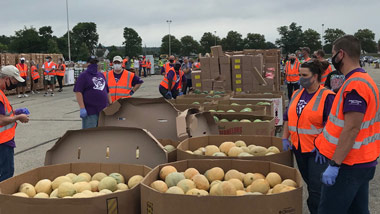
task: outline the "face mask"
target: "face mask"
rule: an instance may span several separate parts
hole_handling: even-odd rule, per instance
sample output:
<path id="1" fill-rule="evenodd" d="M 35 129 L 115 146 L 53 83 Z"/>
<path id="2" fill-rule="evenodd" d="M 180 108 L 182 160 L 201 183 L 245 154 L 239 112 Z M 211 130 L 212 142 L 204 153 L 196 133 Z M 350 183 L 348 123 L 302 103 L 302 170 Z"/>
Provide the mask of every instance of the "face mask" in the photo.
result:
<path id="1" fill-rule="evenodd" d="M 169 60 L 170 63 L 174 63 L 174 60 Z"/>
<path id="2" fill-rule="evenodd" d="M 310 87 L 313 83 L 311 81 L 312 77 L 308 78 L 300 77 L 300 83 L 302 87 L 306 89 Z"/>
<path id="3" fill-rule="evenodd" d="M 114 64 L 113 67 L 115 70 L 121 70 L 122 65 L 120 64 Z"/>
<path id="4" fill-rule="evenodd" d="M 339 52 L 335 54 L 336 55 L 332 57 L 332 63 L 336 70 L 340 71 L 342 63 L 343 58 L 338 62 L 336 62 L 337 55 L 339 54 Z"/>
<path id="5" fill-rule="evenodd" d="M 291 63 L 293 64 L 295 61 L 295 59 L 290 59 Z"/>
<path id="6" fill-rule="evenodd" d="M 22 65 L 25 61 L 23 60 L 21 60 Z"/>

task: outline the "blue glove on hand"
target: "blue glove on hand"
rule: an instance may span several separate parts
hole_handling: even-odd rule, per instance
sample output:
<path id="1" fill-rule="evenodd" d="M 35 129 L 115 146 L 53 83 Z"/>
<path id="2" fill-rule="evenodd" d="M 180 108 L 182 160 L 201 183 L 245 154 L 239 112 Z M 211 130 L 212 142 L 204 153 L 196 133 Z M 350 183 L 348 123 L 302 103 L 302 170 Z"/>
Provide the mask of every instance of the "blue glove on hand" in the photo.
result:
<path id="1" fill-rule="evenodd" d="M 18 108 L 20 109 L 16 109 L 15 112 L 16 115 L 24 114 L 29 115 L 30 113 L 28 109 L 26 108 Z"/>
<path id="2" fill-rule="evenodd" d="M 80 117 L 83 118 L 87 117 L 88 116 L 87 112 L 85 108 L 81 108 L 80 111 Z"/>
<path id="3" fill-rule="evenodd" d="M 316 154 L 315 159 L 315 163 L 324 164 L 328 161 L 327 160 L 326 157 L 321 154 L 317 148 L 315 148 L 310 152 L 314 153 L 314 152 L 316 153 L 315 156 Z"/>
<path id="4" fill-rule="evenodd" d="M 181 96 L 185 94 L 183 92 L 179 92 L 179 95 L 177 96 Z"/>
<path id="5" fill-rule="evenodd" d="M 284 151 L 292 150 L 292 146 L 290 141 L 287 139 L 282 139 L 283 148 L 283 152 Z"/>
<path id="6" fill-rule="evenodd" d="M 338 176 L 339 170 L 340 168 L 336 166 L 331 166 L 329 165 L 322 175 L 322 180 L 321 178 L 322 183 L 328 186 L 331 186 L 335 184 L 337 176 Z"/>
<path id="7" fill-rule="evenodd" d="M 134 93 L 134 91 L 132 89 L 129 94 L 130 94 L 131 97 Z"/>
<path id="8" fill-rule="evenodd" d="M 169 91 L 165 94 L 165 98 L 168 99 L 172 99 L 172 95 L 171 91 Z"/>

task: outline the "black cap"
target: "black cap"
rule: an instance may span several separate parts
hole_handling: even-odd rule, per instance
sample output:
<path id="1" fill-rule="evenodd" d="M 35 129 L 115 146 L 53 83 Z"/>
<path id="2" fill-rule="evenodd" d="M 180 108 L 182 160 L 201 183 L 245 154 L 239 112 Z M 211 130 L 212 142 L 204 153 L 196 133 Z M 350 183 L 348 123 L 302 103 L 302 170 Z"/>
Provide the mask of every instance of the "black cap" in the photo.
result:
<path id="1" fill-rule="evenodd" d="M 98 58 L 95 56 L 93 55 L 89 57 L 87 61 L 89 63 L 94 64 L 99 62 Z"/>

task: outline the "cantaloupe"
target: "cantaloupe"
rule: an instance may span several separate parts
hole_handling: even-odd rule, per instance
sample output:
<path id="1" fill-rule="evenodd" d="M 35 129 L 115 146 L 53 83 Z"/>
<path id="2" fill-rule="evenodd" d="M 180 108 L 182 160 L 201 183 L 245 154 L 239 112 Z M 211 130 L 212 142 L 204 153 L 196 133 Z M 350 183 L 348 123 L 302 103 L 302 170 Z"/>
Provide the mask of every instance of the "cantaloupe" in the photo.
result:
<path id="1" fill-rule="evenodd" d="M 114 192 L 108 189 L 104 189 L 102 190 L 98 193 L 105 194 L 110 194 Z"/>
<path id="2" fill-rule="evenodd" d="M 74 198 L 87 198 L 88 196 L 82 193 L 77 193 L 72 196 Z"/>
<path id="3" fill-rule="evenodd" d="M 159 180 L 152 182 L 150 186 L 154 189 L 159 192 L 164 193 L 168 190 L 168 187 L 166 183 L 160 180 Z"/>
<path id="4" fill-rule="evenodd" d="M 265 179 L 265 176 L 259 173 L 248 173 L 246 174 L 245 175 L 243 179 L 244 183 L 244 184 L 247 188 L 250 184 L 251 185 L 252 182 L 258 179 Z"/>
<path id="5" fill-rule="evenodd" d="M 293 187 L 297 188 L 298 185 L 297 184 L 294 180 L 290 179 L 286 179 L 282 181 L 282 184 Z"/>
<path id="6" fill-rule="evenodd" d="M 255 156 L 264 156 L 267 152 L 267 148 L 266 148 L 262 146 L 255 146 L 254 148 L 253 146 L 251 150 L 250 148 L 250 153 Z"/>
<path id="7" fill-rule="evenodd" d="M 252 192 L 259 192 L 263 194 L 265 194 L 269 191 L 270 187 L 269 183 L 264 179 L 258 179 L 254 181 L 253 181 L 251 185 L 247 188 L 247 191 Z"/>
<path id="8" fill-rule="evenodd" d="M 217 152 L 215 153 L 211 156 L 220 157 L 226 157 L 227 155 L 225 153 L 221 152 Z"/>
<path id="9" fill-rule="evenodd" d="M 58 198 L 58 188 L 53 191 L 52 192 L 50 195 L 50 198 Z"/>
<path id="10" fill-rule="evenodd" d="M 213 185 L 218 184 L 222 182 L 223 181 L 217 180 L 216 180 L 212 182 L 211 181 L 210 188 L 212 188 L 212 186 L 215 186 Z"/>
<path id="11" fill-rule="evenodd" d="M 206 196 L 210 194 L 208 192 L 204 190 L 201 190 L 194 188 L 192 189 L 187 192 L 186 191 L 186 195 L 190 195 L 201 196 Z"/>
<path id="12" fill-rule="evenodd" d="M 113 178 L 108 176 L 104 178 L 99 182 L 99 183 L 98 187 L 99 191 L 106 189 L 107 189 L 113 192 L 113 191 L 117 190 L 117 181 Z"/>
<path id="13" fill-rule="evenodd" d="M 56 178 L 55 178 L 52 183 L 52 189 L 54 190 L 58 188 L 61 183 L 68 182 L 72 182 L 72 181 L 69 177 L 65 176 L 60 176 Z"/>
<path id="14" fill-rule="evenodd" d="M 190 179 L 194 176 L 198 174 L 200 174 L 198 170 L 194 168 L 189 168 L 185 170 L 184 175 L 186 179 Z"/>
<path id="15" fill-rule="evenodd" d="M 244 178 L 242 174 L 238 171 L 234 169 L 232 169 L 226 172 L 228 173 L 225 174 L 225 178 L 223 178 L 227 181 L 231 179 L 235 178 L 241 181 L 243 181 L 243 177 Z"/>
<path id="16" fill-rule="evenodd" d="M 34 186 L 32 184 L 28 183 L 24 183 L 20 185 L 18 190 L 19 190 L 20 193 L 22 189 L 26 186 L 33 186 L 34 189 Z"/>
<path id="17" fill-rule="evenodd" d="M 90 181 L 89 183 L 91 186 L 91 190 L 92 192 L 96 192 L 99 191 L 98 188 L 98 186 L 100 182 L 97 180 L 92 180 L 94 181 Z"/>
<path id="18" fill-rule="evenodd" d="M 223 142 L 219 147 L 220 151 L 226 154 L 228 154 L 228 151 L 233 147 L 235 147 L 235 143 L 228 141 L 227 142 Z"/>
<path id="19" fill-rule="evenodd" d="M 266 179 L 272 188 L 278 184 L 281 184 L 282 183 L 282 179 L 280 175 L 279 174 L 274 172 L 271 172 L 267 174 Z"/>
<path id="20" fill-rule="evenodd" d="M 281 184 L 277 184 L 277 185 L 273 187 L 272 194 L 276 194 L 281 192 L 282 189 L 287 187 L 287 185 Z"/>
<path id="21" fill-rule="evenodd" d="M 177 172 L 177 169 L 175 167 L 168 165 L 170 166 L 164 166 L 160 171 L 159 175 L 162 180 L 165 180 L 166 176 L 171 173 L 173 172 Z"/>
<path id="22" fill-rule="evenodd" d="M 217 185 L 217 195 L 222 196 L 236 196 L 236 191 L 237 191 L 235 187 L 232 182 L 227 181 L 223 181 L 223 182 Z"/>
<path id="23" fill-rule="evenodd" d="M 127 185 L 123 183 L 118 183 L 117 186 L 117 190 L 122 190 L 123 191 L 124 190 L 128 190 L 129 189 L 128 185 Z"/>
<path id="24" fill-rule="evenodd" d="M 87 182 L 78 182 L 74 184 L 75 191 L 78 193 L 80 193 L 84 191 L 84 190 L 88 190 L 91 191 L 92 187 L 91 189 L 91 184 Z"/>
<path id="25" fill-rule="evenodd" d="M 195 155 L 203 155 L 203 152 L 201 150 L 197 150 L 192 153 Z"/>
<path id="26" fill-rule="evenodd" d="M 102 172 L 97 172 L 99 173 L 95 173 L 92 177 L 91 180 L 94 181 L 95 180 L 100 182 L 103 178 L 107 177 L 107 174 L 106 174 Z"/>
<path id="27" fill-rule="evenodd" d="M 221 182 L 219 183 L 218 183 L 214 185 L 210 188 L 210 193 L 208 193 L 212 196 L 218 196 L 218 191 L 217 193 L 218 187 Z"/>
<path id="28" fill-rule="evenodd" d="M 36 193 L 41 193 L 41 192 L 45 193 L 49 195 L 52 191 L 52 182 L 48 179 L 45 179 L 38 181 L 36 185 L 35 186 Z"/>
<path id="29" fill-rule="evenodd" d="M 19 197 L 29 198 L 29 197 L 26 193 L 20 192 L 18 192 L 11 195 Z"/>
<path id="30" fill-rule="evenodd" d="M 239 147 L 233 147 L 229 150 L 228 155 L 228 156 L 233 157 L 237 157 L 240 153 L 244 152 L 242 151 L 244 150 Z"/>
<path id="31" fill-rule="evenodd" d="M 243 152 L 239 154 L 238 157 L 252 157 L 253 155 L 249 153 L 245 152 Z"/>
<path id="32" fill-rule="evenodd" d="M 280 153 L 280 151 L 277 147 L 273 146 L 272 146 L 268 148 L 267 151 L 268 152 L 272 152 L 276 154 Z"/>
<path id="33" fill-rule="evenodd" d="M 246 143 L 244 141 L 240 140 L 239 140 L 235 142 L 235 145 L 238 147 L 246 147 Z"/>
<path id="34" fill-rule="evenodd" d="M 264 155 L 267 156 L 274 155 L 276 154 L 272 152 L 268 152 Z"/>
<path id="35" fill-rule="evenodd" d="M 263 193 L 259 192 L 247 192 L 246 195 L 263 195 Z"/>
<path id="36" fill-rule="evenodd" d="M 234 178 L 230 179 L 229 178 L 228 182 L 231 182 L 234 186 L 236 190 L 244 190 L 244 186 L 241 180 Z"/>
<path id="37" fill-rule="evenodd" d="M 95 196 L 93 192 L 88 190 L 85 190 L 81 193 L 89 197 L 94 197 Z"/>
<path id="38" fill-rule="evenodd" d="M 267 193 L 267 195 L 269 195 L 273 194 L 273 189 L 274 188 L 270 189 L 269 190 Z"/>
<path id="39" fill-rule="evenodd" d="M 219 152 L 220 152 L 219 148 L 217 146 L 213 145 L 209 145 L 205 147 L 205 155 L 208 156 L 212 156 L 214 153 Z"/>
<path id="40" fill-rule="evenodd" d="M 214 167 L 206 171 L 205 175 L 209 182 L 211 182 L 217 180 L 223 180 L 224 176 L 224 170 L 222 168 L 218 167 Z"/>
<path id="41" fill-rule="evenodd" d="M 82 175 L 79 175 L 75 177 L 72 181 L 73 185 L 74 184 L 78 182 L 88 182 L 86 177 Z"/>
<path id="42" fill-rule="evenodd" d="M 71 178 L 69 179 L 73 180 L 77 175 L 74 173 L 69 173 L 64 176 Z"/>
<path id="43" fill-rule="evenodd" d="M 179 181 L 177 184 L 178 188 L 179 187 L 186 193 L 190 190 L 196 188 L 196 186 L 194 182 L 192 180 L 188 179 L 186 179 Z"/>
<path id="44" fill-rule="evenodd" d="M 119 173 L 112 173 L 108 176 L 111 177 L 113 177 L 117 182 L 118 183 L 125 183 L 125 181 L 124 176 Z"/>
<path id="45" fill-rule="evenodd" d="M 81 176 L 85 178 L 86 180 L 86 182 L 90 182 L 92 177 L 91 176 L 90 174 L 86 172 L 81 172 L 83 173 L 78 174 L 78 176 Z"/>
<path id="46" fill-rule="evenodd" d="M 175 186 L 182 180 L 186 179 L 184 175 L 181 173 L 177 172 L 174 172 L 170 173 L 167 177 L 166 175 L 165 182 L 167 184 L 169 188 Z"/>
<path id="47" fill-rule="evenodd" d="M 186 150 L 185 152 L 189 154 L 195 154 L 190 150 Z"/>
<path id="48" fill-rule="evenodd" d="M 180 188 L 176 186 L 173 186 L 169 188 L 166 192 L 166 193 L 173 194 L 185 194 L 184 191 Z"/>
<path id="49" fill-rule="evenodd" d="M 37 194 L 32 198 L 49 198 L 49 195 L 43 192 L 41 192 Z"/>
<path id="50" fill-rule="evenodd" d="M 172 145 L 165 145 L 164 148 L 168 153 L 173 152 L 176 148 Z"/>
<path id="51" fill-rule="evenodd" d="M 142 181 L 144 177 L 140 175 L 134 175 L 136 176 L 132 176 L 128 181 L 128 187 L 132 189 L 133 187 L 137 185 Z"/>
<path id="52" fill-rule="evenodd" d="M 61 184 L 58 188 L 58 192 L 57 194 L 59 198 L 62 198 L 66 196 L 72 196 L 76 193 L 75 189 L 74 184 L 73 184 L 70 182 L 65 182 Z"/>
<path id="53" fill-rule="evenodd" d="M 295 187 L 287 186 L 281 190 L 280 193 L 291 191 L 297 189 Z"/>
<path id="54" fill-rule="evenodd" d="M 197 189 L 205 190 L 208 191 L 210 186 L 208 179 L 203 175 L 199 174 L 194 176 L 193 175 L 192 180 L 195 184 Z"/>
<path id="55" fill-rule="evenodd" d="M 30 185 L 24 185 L 22 189 L 20 190 L 19 191 L 24 193 L 28 195 L 28 196 L 32 198 L 33 197 L 37 194 L 35 189 L 34 186 L 33 186 L 29 184 Z"/>
<path id="56" fill-rule="evenodd" d="M 241 147 L 240 148 L 244 151 L 242 152 L 249 153 L 250 153 L 250 151 L 248 147 L 243 147 L 245 146 Z"/>

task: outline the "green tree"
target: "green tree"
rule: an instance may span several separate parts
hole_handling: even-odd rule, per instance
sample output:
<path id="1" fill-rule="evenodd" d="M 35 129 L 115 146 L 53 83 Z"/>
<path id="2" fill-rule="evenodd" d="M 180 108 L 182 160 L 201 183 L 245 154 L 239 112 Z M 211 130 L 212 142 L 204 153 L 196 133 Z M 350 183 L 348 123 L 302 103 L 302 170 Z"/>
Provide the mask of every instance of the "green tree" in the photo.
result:
<path id="1" fill-rule="evenodd" d="M 7 37 L 9 36 L 1 35 L 0 38 L 0 43 L 4 45 L 9 46 L 11 42 L 12 38 L 11 36 Z"/>
<path id="2" fill-rule="evenodd" d="M 125 55 L 131 57 L 140 55 L 142 52 L 142 40 L 138 33 L 134 30 L 134 29 L 126 27 L 124 29 L 124 36 L 125 40 L 123 43 L 125 46 Z"/>
<path id="3" fill-rule="evenodd" d="M 57 43 L 56 39 L 51 38 L 47 43 L 47 48 L 48 46 L 47 53 L 58 53 L 60 52 L 58 47 L 58 43 Z"/>
<path id="4" fill-rule="evenodd" d="M 360 40 L 363 53 L 365 52 L 370 53 L 376 53 L 377 51 L 377 45 L 375 41 L 375 33 L 372 31 L 368 29 L 360 29 L 353 35 Z"/>
<path id="5" fill-rule="evenodd" d="M 57 40 L 56 41 L 59 49 L 59 53 L 62 53 L 65 59 L 69 60 L 68 51 L 68 46 L 67 33 L 66 33 L 61 37 L 57 38 Z M 70 36 L 71 46 L 73 45 L 73 40 Z M 71 52 L 76 49 L 70 48 L 72 49 Z M 72 33 L 70 30 L 70 35 L 72 35 Z M 72 56 L 72 60 L 76 60 L 73 58 Z"/>
<path id="6" fill-rule="evenodd" d="M 49 45 L 50 40 L 53 38 L 52 33 L 53 35 L 53 31 L 51 26 L 44 26 L 40 28 L 39 29 L 39 33 L 41 40 L 41 46 L 42 52 L 47 53 L 52 53 L 54 52 L 50 52 L 49 49 L 50 48 Z M 55 51 L 54 53 L 56 53 Z"/>
<path id="7" fill-rule="evenodd" d="M 320 38 L 320 34 L 316 31 L 312 29 L 309 29 L 303 32 L 303 46 L 308 47 L 310 48 L 312 52 L 322 48 L 322 46 Z"/>
<path id="8" fill-rule="evenodd" d="M 8 50 L 8 46 L 1 43 L 0 44 L 0 52 L 6 52 Z"/>
<path id="9" fill-rule="evenodd" d="M 278 47 L 273 43 L 269 41 L 267 41 L 266 44 L 266 49 L 277 49 Z"/>
<path id="10" fill-rule="evenodd" d="M 301 47 L 303 42 L 302 39 L 303 35 L 302 26 L 297 26 L 297 24 L 293 22 L 288 26 L 282 26 L 278 28 L 277 29 L 280 35 L 280 38 L 276 40 L 276 44 L 282 48 L 283 48 L 283 51 L 289 53 L 293 53 Z"/>
<path id="11" fill-rule="evenodd" d="M 221 43 L 224 49 L 228 51 L 239 51 L 243 50 L 244 43 L 243 42 L 242 35 L 239 33 L 235 31 L 229 31 L 226 37 L 222 39 Z"/>
<path id="12" fill-rule="evenodd" d="M 79 46 L 78 51 L 79 52 L 76 52 L 74 56 L 75 56 L 76 60 L 80 60 L 84 61 L 88 59 L 89 55 L 89 50 L 86 44 L 84 43 L 83 43 Z"/>
<path id="13" fill-rule="evenodd" d="M 85 44 L 88 50 L 88 55 L 92 54 L 98 42 L 99 36 L 97 32 L 97 27 L 95 23 L 91 22 L 82 22 L 84 23 L 79 23 L 75 26 L 73 27 L 71 36 L 73 41 L 72 48 L 73 46 L 74 52 L 79 50 L 79 48 L 83 47 L 83 43 Z"/>
<path id="14" fill-rule="evenodd" d="M 186 56 L 190 56 L 191 54 L 195 54 L 199 53 L 200 49 L 200 44 L 191 36 L 187 35 L 187 36 L 182 37 L 180 41 L 181 41 L 181 55 Z"/>
<path id="15" fill-rule="evenodd" d="M 29 28 L 25 27 L 23 29 L 15 32 L 15 36 L 12 40 L 9 46 L 9 48 L 10 52 L 21 53 L 38 53 L 42 51 L 41 40 L 41 39 L 36 29 L 32 27 Z"/>
<path id="16" fill-rule="evenodd" d="M 122 56 L 123 52 L 115 46 L 111 46 L 109 49 L 109 55 L 108 53 L 107 57 L 111 62 L 115 56 Z"/>
<path id="17" fill-rule="evenodd" d="M 265 49 L 266 47 L 266 43 L 265 36 L 261 34 L 252 33 L 248 33 L 246 38 L 244 40 L 244 48 L 249 49 Z"/>
<path id="18" fill-rule="evenodd" d="M 323 48 L 325 52 L 331 54 L 332 46 L 333 42 L 337 39 L 345 35 L 345 32 L 342 30 L 337 28 L 335 29 L 333 29 L 329 28 L 325 30 L 323 38 L 325 42 L 325 44 Z"/>
<path id="19" fill-rule="evenodd" d="M 175 36 L 171 35 L 171 53 L 175 55 L 179 55 L 181 51 L 181 43 L 177 38 L 176 40 Z M 161 54 L 168 54 L 169 52 L 169 35 L 167 35 L 162 38 L 162 42 L 160 50 Z"/>
<path id="20" fill-rule="evenodd" d="M 210 48 L 216 44 L 219 45 L 221 43 L 221 39 L 217 36 L 216 36 L 210 32 L 205 32 L 207 33 L 204 33 L 200 40 L 201 51 L 202 53 L 203 54 L 211 52 L 211 50 Z"/>

